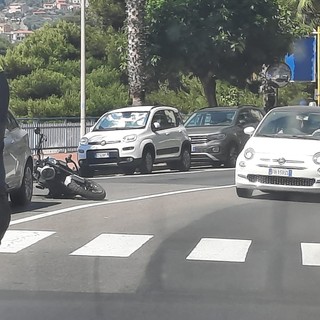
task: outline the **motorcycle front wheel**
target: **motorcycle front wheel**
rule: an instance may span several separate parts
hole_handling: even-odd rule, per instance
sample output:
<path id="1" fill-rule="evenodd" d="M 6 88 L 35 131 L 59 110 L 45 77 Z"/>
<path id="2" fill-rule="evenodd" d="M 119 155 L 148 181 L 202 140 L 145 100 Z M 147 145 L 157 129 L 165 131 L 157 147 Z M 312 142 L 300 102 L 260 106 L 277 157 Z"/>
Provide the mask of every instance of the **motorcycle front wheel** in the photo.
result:
<path id="1" fill-rule="evenodd" d="M 92 180 L 86 179 L 85 178 L 83 183 L 77 180 L 72 179 L 70 183 L 66 187 L 74 194 L 82 196 L 84 198 L 91 200 L 103 200 L 106 196 L 106 192 L 99 184 Z"/>

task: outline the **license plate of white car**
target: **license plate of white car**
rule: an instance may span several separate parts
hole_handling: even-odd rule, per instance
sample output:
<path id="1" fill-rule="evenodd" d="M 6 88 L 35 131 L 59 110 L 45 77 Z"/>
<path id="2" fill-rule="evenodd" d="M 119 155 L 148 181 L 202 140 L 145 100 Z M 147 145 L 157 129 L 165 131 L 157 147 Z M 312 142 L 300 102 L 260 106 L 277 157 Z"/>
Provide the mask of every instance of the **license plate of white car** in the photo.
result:
<path id="1" fill-rule="evenodd" d="M 271 176 L 280 176 L 291 177 L 292 175 L 292 170 L 290 169 L 274 168 L 269 168 L 268 174 Z"/>
<path id="2" fill-rule="evenodd" d="M 104 153 L 100 152 L 102 153 L 97 153 L 95 154 L 95 158 L 108 158 L 109 157 L 109 153 L 107 152 L 102 152 Z"/>
<path id="3" fill-rule="evenodd" d="M 196 151 L 196 146 L 192 145 L 191 147 L 191 151 L 194 152 Z"/>

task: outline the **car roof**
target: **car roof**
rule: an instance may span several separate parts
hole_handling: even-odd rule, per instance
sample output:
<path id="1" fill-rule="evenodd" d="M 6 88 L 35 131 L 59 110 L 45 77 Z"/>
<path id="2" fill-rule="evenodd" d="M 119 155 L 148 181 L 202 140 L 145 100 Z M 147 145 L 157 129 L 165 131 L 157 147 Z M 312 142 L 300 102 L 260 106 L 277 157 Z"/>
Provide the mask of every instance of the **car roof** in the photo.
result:
<path id="1" fill-rule="evenodd" d="M 106 113 L 111 112 L 123 112 L 125 111 L 130 112 L 135 111 L 144 112 L 148 112 L 152 110 L 153 109 L 158 108 L 162 108 L 162 107 L 176 111 L 177 111 L 177 109 L 173 107 L 161 105 L 155 105 L 151 106 L 130 106 L 116 109 L 110 110 Z"/>
<path id="2" fill-rule="evenodd" d="M 297 105 L 294 105 L 290 106 L 285 106 L 277 107 L 270 110 L 273 111 L 289 111 L 298 112 L 296 111 L 309 112 L 320 113 L 320 107 L 318 106 L 307 106 Z"/>
<path id="3" fill-rule="evenodd" d="M 238 105 L 240 106 L 235 106 L 217 107 L 206 107 L 201 109 L 195 110 L 195 112 L 202 111 L 224 111 L 229 110 L 227 111 L 234 110 L 238 110 L 244 108 L 250 108 L 261 109 L 261 110 L 263 109 L 253 105 Z"/>

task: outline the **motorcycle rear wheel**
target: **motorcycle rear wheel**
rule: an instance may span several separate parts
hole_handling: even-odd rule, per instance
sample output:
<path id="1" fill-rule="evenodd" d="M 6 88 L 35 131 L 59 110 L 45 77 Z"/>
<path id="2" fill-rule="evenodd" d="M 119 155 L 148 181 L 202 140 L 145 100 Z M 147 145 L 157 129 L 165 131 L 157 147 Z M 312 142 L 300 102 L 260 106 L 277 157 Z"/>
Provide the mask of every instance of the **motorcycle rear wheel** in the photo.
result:
<path id="1" fill-rule="evenodd" d="M 87 179 L 86 178 L 84 183 L 81 182 L 76 180 L 72 179 L 70 183 L 66 187 L 74 194 L 79 195 L 84 198 L 91 200 L 103 200 L 106 196 L 106 192 L 99 184 L 92 180 Z"/>

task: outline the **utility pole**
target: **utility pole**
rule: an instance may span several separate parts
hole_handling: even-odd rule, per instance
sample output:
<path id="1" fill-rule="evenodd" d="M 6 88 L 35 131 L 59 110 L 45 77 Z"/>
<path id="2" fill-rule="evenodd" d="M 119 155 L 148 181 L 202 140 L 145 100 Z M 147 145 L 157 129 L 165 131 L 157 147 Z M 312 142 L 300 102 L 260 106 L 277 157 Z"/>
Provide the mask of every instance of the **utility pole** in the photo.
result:
<path id="1" fill-rule="evenodd" d="M 320 26 L 318 26 L 317 29 L 317 105 L 320 106 Z"/>

